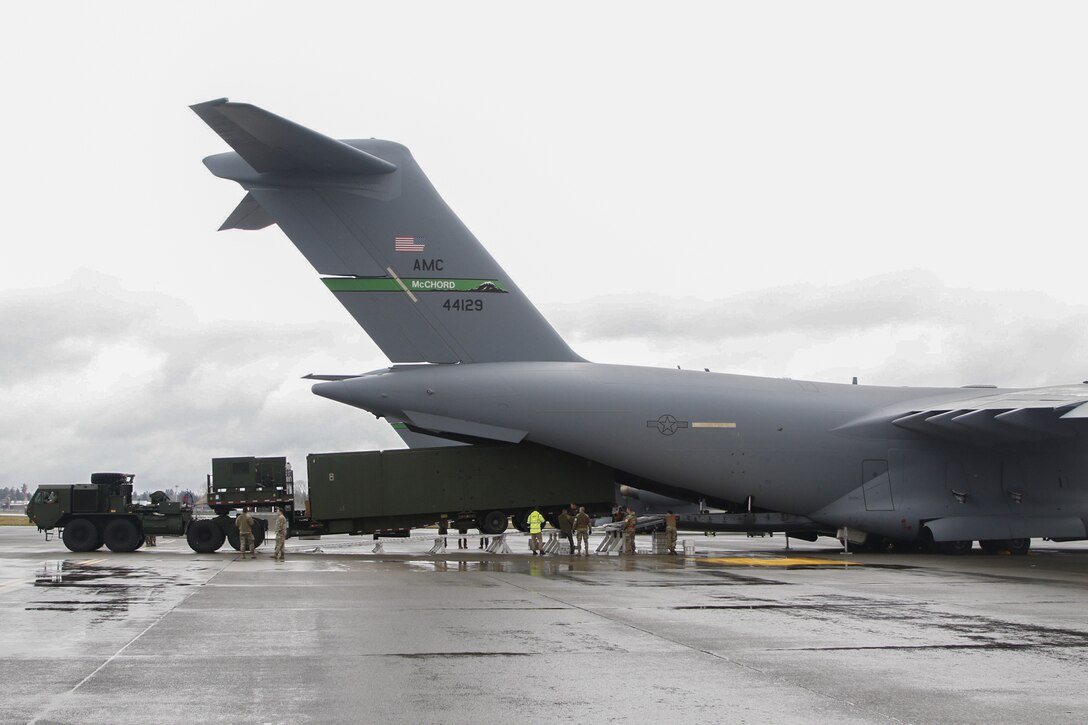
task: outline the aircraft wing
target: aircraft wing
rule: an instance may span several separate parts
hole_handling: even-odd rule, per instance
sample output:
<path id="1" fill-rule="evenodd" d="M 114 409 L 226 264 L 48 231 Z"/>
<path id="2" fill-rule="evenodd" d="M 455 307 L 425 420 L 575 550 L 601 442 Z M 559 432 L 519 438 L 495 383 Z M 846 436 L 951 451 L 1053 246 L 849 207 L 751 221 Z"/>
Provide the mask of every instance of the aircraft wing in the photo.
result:
<path id="1" fill-rule="evenodd" d="M 979 391 L 961 398 L 932 401 L 896 414 L 891 421 L 895 426 L 918 433 L 981 445 L 1039 441 L 1049 439 L 1074 437 L 1081 427 L 1078 422 L 1088 418 L 1088 383 L 1028 389 L 1003 390 L 987 393 Z"/>

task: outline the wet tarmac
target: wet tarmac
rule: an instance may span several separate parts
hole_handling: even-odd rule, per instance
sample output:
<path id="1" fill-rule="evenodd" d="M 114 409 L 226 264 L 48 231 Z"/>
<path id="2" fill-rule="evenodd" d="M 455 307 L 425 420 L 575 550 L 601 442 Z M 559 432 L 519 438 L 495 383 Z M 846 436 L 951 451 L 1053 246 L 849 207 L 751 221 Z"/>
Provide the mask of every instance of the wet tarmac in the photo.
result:
<path id="1" fill-rule="evenodd" d="M 255 561 L 242 561 L 232 552 L 197 556 L 180 540 L 160 537 L 160 547 L 127 554 L 74 554 L 30 528 L 0 527 L 0 723 L 127 723 L 540 722 L 563 718 L 581 722 L 874 723 L 1084 723 L 1088 714 L 1088 543 L 1035 542 L 1029 556 L 842 555 L 835 547 L 773 538 L 681 536 L 695 543 L 695 556 L 573 557 L 482 554 L 475 550 L 428 556 L 431 539 L 387 540 L 382 554 L 369 553 L 374 542 L 348 538 L 290 542 L 287 563 L 272 562 L 267 550 Z M 517 534 L 510 546 L 523 553 L 526 539 Z"/>

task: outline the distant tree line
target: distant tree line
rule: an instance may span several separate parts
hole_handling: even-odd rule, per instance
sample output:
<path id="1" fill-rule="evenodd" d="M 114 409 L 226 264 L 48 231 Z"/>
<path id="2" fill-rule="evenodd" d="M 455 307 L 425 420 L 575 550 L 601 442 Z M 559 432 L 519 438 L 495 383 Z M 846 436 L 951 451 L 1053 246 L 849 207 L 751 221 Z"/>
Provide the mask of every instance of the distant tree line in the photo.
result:
<path id="1" fill-rule="evenodd" d="M 29 499 L 28 487 L 26 483 L 18 486 L 0 487 L 0 504 L 6 505 L 13 501 L 20 501 Z"/>

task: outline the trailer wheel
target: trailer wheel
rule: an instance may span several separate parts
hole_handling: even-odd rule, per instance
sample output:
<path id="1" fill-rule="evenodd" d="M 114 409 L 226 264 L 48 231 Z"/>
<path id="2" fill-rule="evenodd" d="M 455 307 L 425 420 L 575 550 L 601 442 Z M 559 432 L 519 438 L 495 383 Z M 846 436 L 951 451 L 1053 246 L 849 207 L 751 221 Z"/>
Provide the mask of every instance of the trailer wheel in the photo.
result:
<path id="1" fill-rule="evenodd" d="M 479 523 L 479 528 L 482 533 L 488 535 L 497 535 L 506 531 L 508 527 L 508 516 L 502 511 L 495 510 L 487 513 Z"/>
<path id="2" fill-rule="evenodd" d="M 219 526 L 211 519 L 201 519 L 191 523 L 188 527 L 186 534 L 187 541 L 191 549 L 198 553 L 212 553 L 218 550 L 224 543 L 225 535 Z"/>
<path id="3" fill-rule="evenodd" d="M 87 552 L 95 550 L 103 544 L 96 526 L 90 520 L 83 518 L 76 518 L 68 523 L 63 530 L 62 541 L 69 550 L 75 552 Z"/>
<path id="4" fill-rule="evenodd" d="M 515 529 L 522 533 L 526 533 L 530 530 L 527 522 L 528 510 L 512 513 L 511 520 Z"/>
<path id="5" fill-rule="evenodd" d="M 105 544 L 111 551 L 121 553 L 134 551 L 138 548 L 140 540 L 140 532 L 135 523 L 129 518 L 115 518 L 106 525 L 103 534 L 103 540 Z"/>

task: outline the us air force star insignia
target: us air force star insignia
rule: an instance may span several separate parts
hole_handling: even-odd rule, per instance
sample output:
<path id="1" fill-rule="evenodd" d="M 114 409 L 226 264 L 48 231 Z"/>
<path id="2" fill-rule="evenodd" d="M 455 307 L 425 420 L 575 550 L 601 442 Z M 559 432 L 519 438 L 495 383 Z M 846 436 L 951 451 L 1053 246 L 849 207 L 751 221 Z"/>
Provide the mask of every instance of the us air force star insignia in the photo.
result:
<path id="1" fill-rule="evenodd" d="M 673 415 L 666 414 L 653 421 L 647 421 L 646 425 L 651 428 L 656 427 L 661 434 L 668 436 L 675 434 L 678 429 L 687 428 L 690 424 L 686 421 L 678 421 Z"/>

